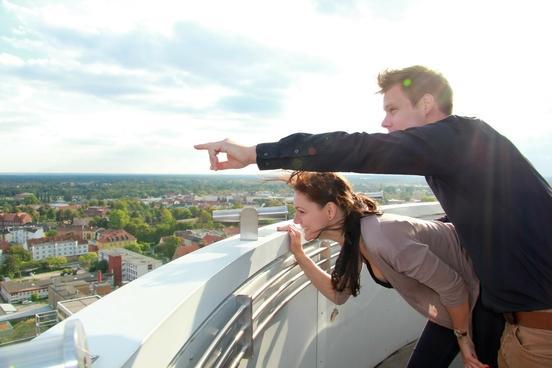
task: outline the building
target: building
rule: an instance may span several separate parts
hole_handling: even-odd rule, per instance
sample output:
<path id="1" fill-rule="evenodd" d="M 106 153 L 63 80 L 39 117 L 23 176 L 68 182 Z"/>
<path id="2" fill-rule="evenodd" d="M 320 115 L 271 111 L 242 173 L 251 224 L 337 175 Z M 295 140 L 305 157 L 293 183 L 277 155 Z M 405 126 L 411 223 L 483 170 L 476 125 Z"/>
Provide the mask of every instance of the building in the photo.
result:
<path id="1" fill-rule="evenodd" d="M 192 252 L 200 248 L 199 245 L 195 244 L 190 244 L 192 245 L 182 245 L 177 247 L 173 255 L 172 260 L 176 259 Z"/>
<path id="2" fill-rule="evenodd" d="M 64 225 L 57 228 L 58 235 L 73 234 L 79 239 L 90 240 L 94 240 L 96 237 L 96 233 L 98 228 L 92 226 L 86 225 L 79 225 L 74 223 L 70 225 Z"/>
<path id="3" fill-rule="evenodd" d="M 31 253 L 33 260 L 39 260 L 54 256 L 77 257 L 88 252 L 88 241 L 81 239 L 79 239 L 72 234 L 63 235 L 30 240 L 27 242 L 28 248 Z"/>
<path id="4" fill-rule="evenodd" d="M 100 299 L 101 299 L 101 295 L 90 295 L 79 298 L 66 300 L 58 302 L 56 308 L 57 310 L 58 320 L 61 321 L 67 318 Z"/>
<path id="5" fill-rule="evenodd" d="M 84 214 L 89 217 L 103 217 L 107 216 L 109 209 L 105 207 L 95 206 L 91 206 L 84 210 Z"/>
<path id="6" fill-rule="evenodd" d="M 17 310 L 12 304 L 0 304 L 0 315 L 3 315 L 12 314 L 18 311 Z"/>
<path id="7" fill-rule="evenodd" d="M 138 244 L 135 237 L 124 230 L 120 229 L 118 230 L 108 230 L 98 231 L 97 239 L 95 244 L 99 249 L 110 248 L 123 248 L 128 245 Z"/>
<path id="8" fill-rule="evenodd" d="M 33 294 L 37 294 L 41 298 L 46 298 L 48 295 L 48 288 L 51 283 L 51 280 L 29 280 L 25 281 L 6 281 L 0 282 L 0 296 L 8 303 L 20 302 L 24 300 L 29 300 Z"/>
<path id="9" fill-rule="evenodd" d="M 19 244 L 23 245 L 24 248 L 28 250 L 28 246 L 27 241 L 32 239 L 36 239 L 43 238 L 45 235 L 44 229 L 42 227 L 30 226 L 25 226 L 21 227 L 16 227 L 8 228 L 4 238 L 7 242 Z"/>
<path id="10" fill-rule="evenodd" d="M 111 292 L 113 289 L 110 282 L 100 282 L 91 275 L 91 279 L 72 280 L 65 282 L 56 282 L 49 286 L 48 291 L 48 300 L 49 304 L 58 310 L 58 315 L 61 320 L 67 317 Z"/>
<path id="11" fill-rule="evenodd" d="M 161 266 L 162 262 L 156 259 L 142 255 L 132 251 L 122 248 L 113 248 L 109 249 L 99 249 L 99 260 L 108 260 L 108 271 L 113 272 L 114 282 L 115 286 L 120 284 L 116 283 L 120 280 L 121 283 L 132 281 L 145 274 Z"/>
<path id="12" fill-rule="evenodd" d="M 24 212 L 19 212 L 17 213 L 0 213 L 0 226 L 4 227 L 11 226 L 22 226 L 28 223 L 32 223 L 32 217 L 28 214 Z"/>

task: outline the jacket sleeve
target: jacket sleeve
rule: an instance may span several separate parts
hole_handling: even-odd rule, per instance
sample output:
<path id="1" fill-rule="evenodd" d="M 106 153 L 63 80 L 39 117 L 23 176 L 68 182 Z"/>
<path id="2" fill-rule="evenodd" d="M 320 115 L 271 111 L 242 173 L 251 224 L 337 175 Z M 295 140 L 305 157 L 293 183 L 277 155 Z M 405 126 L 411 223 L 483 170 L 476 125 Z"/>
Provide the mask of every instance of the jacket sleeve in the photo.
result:
<path id="1" fill-rule="evenodd" d="M 285 169 L 319 171 L 339 171 L 388 174 L 433 175 L 446 175 L 456 170 L 455 166 L 461 157 L 457 149 L 462 145 L 453 123 L 438 122 L 424 126 L 386 134 L 378 133 L 373 134 L 336 132 L 320 134 L 297 133 L 284 138 L 277 142 L 257 144 L 257 162 L 259 169 L 264 170 L 281 168 Z"/>
<path id="2" fill-rule="evenodd" d="M 439 294 L 441 302 L 446 306 L 455 306 L 464 303 L 468 300 L 469 296 L 468 288 L 460 274 L 433 253 L 426 244 L 414 242 L 410 242 L 407 246 L 403 247 L 401 251 L 394 255 L 393 259 L 388 259 L 395 270 L 417 280 L 421 283 L 429 287 Z"/>

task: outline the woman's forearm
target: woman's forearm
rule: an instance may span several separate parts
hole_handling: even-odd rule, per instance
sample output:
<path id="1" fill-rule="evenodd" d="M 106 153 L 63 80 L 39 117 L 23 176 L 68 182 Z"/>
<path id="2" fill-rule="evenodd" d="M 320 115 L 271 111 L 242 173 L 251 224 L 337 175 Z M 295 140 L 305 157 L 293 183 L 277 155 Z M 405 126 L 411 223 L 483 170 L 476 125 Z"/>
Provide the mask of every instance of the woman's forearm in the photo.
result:
<path id="1" fill-rule="evenodd" d="M 452 322 L 453 328 L 459 330 L 466 333 L 469 329 L 470 321 L 470 307 L 467 299 L 466 302 L 459 305 L 453 306 L 445 306 L 451 318 Z"/>
<path id="2" fill-rule="evenodd" d="M 314 261 L 304 253 L 294 255 L 295 258 L 307 277 L 308 277 L 316 288 L 327 298 L 336 304 L 342 304 L 347 300 L 349 295 L 344 292 L 338 292 L 333 288 L 330 275 L 322 269 L 316 265 Z"/>

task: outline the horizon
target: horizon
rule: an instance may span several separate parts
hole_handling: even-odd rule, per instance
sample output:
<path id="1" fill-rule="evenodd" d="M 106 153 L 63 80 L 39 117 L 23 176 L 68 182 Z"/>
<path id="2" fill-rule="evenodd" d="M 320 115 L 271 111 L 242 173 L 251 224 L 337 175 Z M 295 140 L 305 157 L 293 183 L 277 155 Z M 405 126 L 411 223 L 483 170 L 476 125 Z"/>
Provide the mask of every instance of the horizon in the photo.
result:
<path id="1" fill-rule="evenodd" d="M 380 125 L 384 115 L 375 77 L 384 69 L 422 64 L 445 74 L 454 91 L 454 114 L 479 117 L 513 142 L 543 176 L 552 177 L 552 108 L 550 97 L 551 74 L 543 73 L 552 62 L 552 55 L 543 47 L 552 33 L 552 24 L 547 20 L 552 4 L 535 0 L 523 2 L 476 1 L 404 0 L 392 3 L 369 0 L 349 0 L 336 3 L 323 0 L 284 0 L 277 3 L 261 4 L 252 0 L 239 0 L 231 3 L 212 0 L 192 4 L 163 1 L 137 4 L 130 0 L 122 0 L 114 4 L 106 0 L 0 0 L 0 128 L 3 134 L 3 152 L 11 157 L 0 163 L 1 173 L 98 173 L 160 175 L 211 174 L 207 153 L 192 149 L 194 144 L 230 138 L 246 145 L 274 141 L 298 131 L 316 133 L 338 130 L 384 132 Z M 254 165 L 227 175 L 264 175 Z"/>

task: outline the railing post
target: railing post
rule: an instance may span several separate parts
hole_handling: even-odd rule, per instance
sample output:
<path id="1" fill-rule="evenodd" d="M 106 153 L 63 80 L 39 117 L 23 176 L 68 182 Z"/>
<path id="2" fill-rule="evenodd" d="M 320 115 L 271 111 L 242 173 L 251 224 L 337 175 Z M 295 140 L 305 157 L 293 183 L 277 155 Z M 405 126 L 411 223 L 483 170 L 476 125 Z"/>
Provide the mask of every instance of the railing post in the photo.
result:
<path id="1" fill-rule="evenodd" d="M 255 208 L 249 207 L 245 207 L 240 212 L 240 240 L 253 241 L 258 239 L 258 214 Z"/>
<path id="2" fill-rule="evenodd" d="M 258 223 L 259 219 L 287 220 L 288 211 L 287 206 L 277 206 L 275 207 L 259 207 L 261 208 L 246 207 L 241 209 L 219 210 L 214 210 L 212 215 L 214 221 L 230 223 L 235 222 L 240 222 L 240 240 L 253 241 L 258 239 Z"/>

